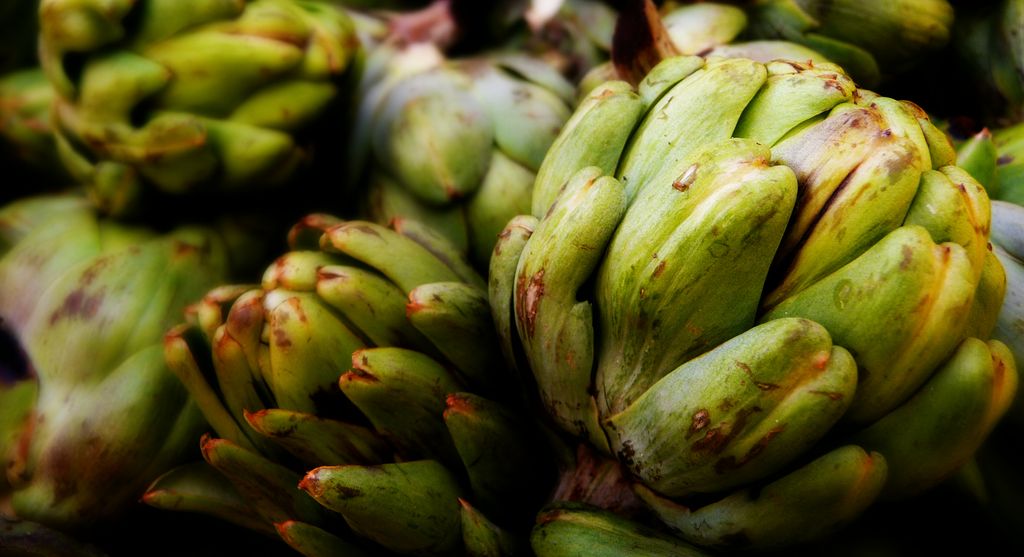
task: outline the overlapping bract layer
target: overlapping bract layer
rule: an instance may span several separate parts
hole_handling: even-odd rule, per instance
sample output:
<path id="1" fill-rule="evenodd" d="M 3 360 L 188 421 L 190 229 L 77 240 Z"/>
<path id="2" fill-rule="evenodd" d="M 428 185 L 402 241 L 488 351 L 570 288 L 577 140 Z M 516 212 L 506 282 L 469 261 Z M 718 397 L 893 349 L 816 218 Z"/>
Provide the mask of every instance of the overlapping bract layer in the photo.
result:
<path id="1" fill-rule="evenodd" d="M 569 82 L 541 60 L 518 54 L 491 54 L 473 58 L 445 60 L 434 47 L 422 44 L 395 51 L 389 44 L 376 49 L 369 61 L 360 101 L 357 125 L 350 144 L 354 160 L 365 161 L 364 178 L 368 190 L 366 217 L 383 224 L 395 217 L 415 218 L 437 229 L 480 264 L 485 266 L 497 236 L 509 218 L 528 209 L 532 184 L 541 160 L 570 113 L 574 90 Z"/>
<path id="2" fill-rule="evenodd" d="M 195 466 L 174 471 L 152 485 L 145 500 L 156 506 L 206 512 L 265 532 L 274 528 L 292 546 L 315 555 L 332 547 L 373 549 L 368 540 L 402 554 L 451 554 L 463 548 L 485 547 L 506 555 L 509 539 L 491 520 L 507 525 L 518 507 L 540 488 L 542 460 L 525 435 L 524 424 L 506 408 L 510 384 L 503 374 L 483 281 L 445 239 L 415 221 L 395 221 L 390 228 L 364 221 L 343 221 L 324 215 L 311 215 L 293 228 L 290 238 L 293 249 L 268 268 L 260 285 L 225 286 L 212 291 L 188 311 L 189 322 L 172 330 L 165 339 L 167 360 L 200 406 L 217 435 L 202 440 L 204 459 L 223 475 L 216 489 L 213 471 Z M 208 504 L 209 493 L 222 493 L 222 503 Z"/>
<path id="3" fill-rule="evenodd" d="M 1004 271 L 988 248 L 990 209 L 985 189 L 958 166 L 949 140 L 916 106 L 859 90 L 837 66 L 679 56 L 662 61 L 635 90 L 623 82 L 609 82 L 593 90 L 568 123 L 539 170 L 531 216 L 517 217 L 506 229 L 491 261 L 491 301 L 509 355 L 520 342 L 548 413 L 561 427 L 612 454 L 638 479 L 637 492 L 666 523 L 692 541 L 706 545 L 777 546 L 811 538 L 853 518 L 878 497 L 904 497 L 927 489 L 963 465 L 1006 410 L 1016 388 L 1016 370 L 1005 344 L 986 340 L 994 327 L 1005 288 Z M 692 509 L 683 506 L 697 493 L 715 502 Z M 943 409 L 955 405 L 962 420 L 950 425 Z M 918 474 L 918 460 L 928 460 L 927 473 Z"/>
<path id="4" fill-rule="evenodd" d="M 163 360 L 162 333 L 175 322 L 186 304 L 228 276 L 228 261 L 221 237 L 208 229 L 185 226 L 163 235 L 102 220 L 84 199 L 59 196 L 45 198 L 27 198 L 0 210 L 0 319 L 24 349 L 39 395 L 26 395 L 17 406 L 31 410 L 3 457 L 14 509 L 21 517 L 65 529 L 83 528 L 114 519 L 134 503 L 150 481 L 188 456 L 203 425 L 202 416 Z M 6 392 L 4 406 L 14 405 Z"/>
<path id="5" fill-rule="evenodd" d="M 343 11 L 322 3 L 271 0 L 103 1 L 45 0 L 41 5 L 41 64 L 59 96 L 53 115 L 61 158 L 74 176 L 89 186 L 97 204 L 116 215 L 136 209 L 142 195 L 150 189 L 164 193 L 230 192 L 283 183 L 308 157 L 309 131 L 316 119 L 327 115 L 351 85 L 361 50 L 351 21 Z"/>

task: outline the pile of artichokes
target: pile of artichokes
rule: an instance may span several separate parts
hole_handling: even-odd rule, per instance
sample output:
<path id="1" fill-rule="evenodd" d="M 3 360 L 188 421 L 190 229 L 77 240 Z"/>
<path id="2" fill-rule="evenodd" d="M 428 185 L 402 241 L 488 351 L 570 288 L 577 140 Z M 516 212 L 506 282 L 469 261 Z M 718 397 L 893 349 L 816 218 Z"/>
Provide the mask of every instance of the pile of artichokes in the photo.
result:
<path id="1" fill-rule="evenodd" d="M 1018 551 L 1024 486 L 1015 455 L 1024 433 L 1024 397 L 1017 385 L 1024 348 L 1024 117 L 1021 72 L 1024 2 L 750 0 L 730 3 L 638 0 L 431 0 L 13 0 L 0 11 L 0 408 L 0 555 L 85 556 L 209 554 L 487 556 L 683 556 L 805 554 L 913 554 L 921 550 Z M 952 507 L 978 518 L 935 541 L 935 531 L 965 519 L 934 511 Z M 893 516 L 918 516 L 899 534 L 885 524 Z M 208 545 L 189 535 L 213 531 Z"/>

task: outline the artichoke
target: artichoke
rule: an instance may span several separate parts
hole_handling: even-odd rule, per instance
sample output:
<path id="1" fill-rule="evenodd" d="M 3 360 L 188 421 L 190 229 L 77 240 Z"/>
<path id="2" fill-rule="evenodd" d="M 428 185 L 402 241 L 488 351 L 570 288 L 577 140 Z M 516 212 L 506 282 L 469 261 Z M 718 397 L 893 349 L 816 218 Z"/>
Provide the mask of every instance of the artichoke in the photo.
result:
<path id="1" fill-rule="evenodd" d="M 31 66 L 37 60 L 36 45 L 36 35 L 38 31 L 38 20 L 37 15 L 39 0 L 6 0 L 0 7 L 0 37 L 4 37 L 0 44 L 0 75 L 16 69 Z"/>
<path id="2" fill-rule="evenodd" d="M 59 162 L 49 113 L 54 99 L 54 91 L 39 68 L 16 71 L 0 78 L 0 163 L 13 172 L 0 192 L 0 202 L 5 203 L 18 197 L 40 193 L 47 187 L 65 186 L 69 179 Z"/>
<path id="3" fill-rule="evenodd" d="M 498 524 L 518 527 L 519 511 L 543 485 L 542 453 L 531 447 L 524 421 L 503 401 L 518 390 L 503 373 L 484 282 L 444 238 L 416 221 L 395 220 L 390 228 L 365 221 L 345 221 L 321 214 L 308 216 L 292 229 L 289 239 L 293 249 L 268 267 L 261 285 L 222 286 L 188 309 L 188 322 L 171 330 L 166 337 L 166 360 L 196 401 L 216 433 L 201 439 L 204 462 L 173 470 L 152 484 L 144 500 L 157 507 L 203 512 L 281 537 L 305 555 L 325 555 L 385 548 L 398 553 L 421 555 L 450 554 L 464 549 L 472 554 L 509 554 L 513 542 Z"/>
<path id="4" fill-rule="evenodd" d="M 1018 365 L 1024 365 L 1024 206 L 1014 204 L 1004 201 L 994 200 L 992 204 L 992 237 L 993 251 L 1005 270 L 1006 280 L 1006 294 L 1001 307 L 996 328 L 993 337 L 1005 343 L 1010 349 Z M 1024 397 L 1019 395 L 1014 408 L 1014 418 L 1019 424 L 1024 424 Z"/>
<path id="5" fill-rule="evenodd" d="M 539 60 L 522 55 L 495 53 L 472 58 L 447 60 L 431 45 L 423 43 L 400 49 L 385 44 L 374 50 L 362 88 L 356 127 L 351 142 L 353 160 L 362 161 L 363 177 L 356 181 L 366 184 L 364 218 L 382 223 L 398 216 L 422 221 L 442 233 L 461 250 L 470 253 L 476 264 L 485 267 L 497 236 L 509 218 L 528 209 L 534 176 L 546 151 L 570 113 L 574 87 L 554 69 Z"/>
<path id="6" fill-rule="evenodd" d="M 0 209 L 0 320 L 23 348 L 29 369 L 34 371 L 33 384 L 6 389 L 2 395 L 5 417 L 0 445 L 13 509 L 19 517 L 61 529 L 83 529 L 99 524 L 108 525 L 134 505 L 150 481 L 187 458 L 194 449 L 193 440 L 204 426 L 201 414 L 163 361 L 162 337 L 165 330 L 176 321 L 186 303 L 228 277 L 226 249 L 220 235 L 207 228 L 184 226 L 163 234 L 100 219 L 85 200 L 64 195 L 23 199 Z"/>
<path id="7" fill-rule="evenodd" d="M 664 59 L 636 86 L 613 80 L 593 90 L 564 127 L 538 171 L 531 214 L 514 218 L 503 232 L 490 263 L 490 298 L 507 360 L 533 373 L 540 403 L 563 431 L 594 446 L 629 471 L 635 493 L 666 525 L 691 542 L 705 546 L 761 548 L 788 545 L 817 537 L 851 520 L 878 499 L 902 499 L 922 492 L 953 474 L 971 456 L 1010 405 L 1018 382 L 1014 360 L 1005 344 L 990 339 L 1005 289 L 1005 272 L 988 247 L 990 203 L 983 187 L 956 165 L 952 143 L 917 106 L 859 89 L 838 66 L 823 64 L 687 56 Z"/>
<path id="8" fill-rule="evenodd" d="M 56 92 L 53 118 L 59 154 L 72 175 L 88 186 L 92 199 L 106 212 L 120 216 L 143 208 L 150 198 L 193 194 L 208 199 L 283 184 L 305 165 L 314 149 L 330 150 L 332 138 L 319 133 L 341 124 L 345 94 L 354 82 L 361 49 L 350 17 L 335 7 L 313 1 L 269 0 L 183 0 L 174 2 L 122 0 L 46 0 L 41 3 L 40 62 Z M 333 141 L 339 143 L 342 135 L 335 131 Z"/>
<path id="9" fill-rule="evenodd" d="M 782 39 L 799 43 L 819 52 L 847 69 L 854 78 L 869 87 L 883 79 L 907 71 L 929 54 L 936 52 L 949 42 L 954 20 L 954 9 L 946 0 L 753 0 L 746 6 L 750 24 L 745 33 L 750 39 Z"/>
<path id="10" fill-rule="evenodd" d="M 972 107 L 971 113 L 985 117 L 992 123 L 1006 125 L 1024 118 L 1024 43 L 1020 35 L 1024 22 L 1024 0 L 999 0 L 994 7 L 992 2 L 979 3 L 975 6 L 958 6 L 952 41 L 954 60 L 968 87 L 966 102 Z"/>

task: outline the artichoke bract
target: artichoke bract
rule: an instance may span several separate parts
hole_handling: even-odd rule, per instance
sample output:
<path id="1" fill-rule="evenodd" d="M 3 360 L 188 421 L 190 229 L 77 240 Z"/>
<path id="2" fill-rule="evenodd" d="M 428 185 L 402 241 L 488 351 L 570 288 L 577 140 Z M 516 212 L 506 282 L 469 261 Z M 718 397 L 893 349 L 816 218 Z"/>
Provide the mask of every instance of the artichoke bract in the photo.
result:
<path id="1" fill-rule="evenodd" d="M 402 554 L 447 555 L 464 549 L 472 554 L 508 554 L 513 541 L 503 528 L 517 525 L 517 509 L 532 503 L 543 483 L 543 462 L 521 419 L 509 409 L 510 378 L 504 375 L 484 282 L 446 239 L 418 222 L 398 219 L 389 227 L 317 214 L 308 216 L 293 228 L 289 239 L 293 249 L 267 268 L 261 285 L 219 286 L 188 310 L 188 322 L 171 330 L 166 337 L 166 359 L 206 416 L 215 433 L 202 439 L 203 462 L 170 472 L 151 486 L 144 500 L 153 506 L 208 513 L 260 531 L 274 532 L 307 556 L 341 551 L 379 551 L 380 546 Z"/>
<path id="2" fill-rule="evenodd" d="M 121 225 L 99 217 L 84 199 L 68 196 L 27 198 L 0 209 L 0 320 L 23 347 L 37 395 L 18 396 L 21 409 L 15 443 L 5 442 L 3 457 L 14 510 L 20 517 L 62 529 L 81 529 L 111 522 L 134 505 L 150 481 L 187 458 L 195 449 L 193 439 L 205 426 L 200 412 L 163 360 L 163 332 L 177 320 L 186 304 L 228 277 L 228 261 L 221 237 L 208 228 L 183 227 L 164 233 Z M 24 389 L 19 386 L 4 394 L 5 406 L 11 405 L 11 393 Z"/>
<path id="3" fill-rule="evenodd" d="M 990 339 L 1005 289 L 1004 270 L 988 247 L 991 205 L 983 187 L 957 165 L 950 140 L 917 106 L 862 90 L 836 65 L 681 55 L 660 61 L 637 86 L 612 80 L 594 89 L 573 114 L 538 170 L 531 215 L 516 216 L 505 229 L 491 259 L 490 292 L 493 313 L 509 361 L 533 372 L 541 405 L 564 431 L 597 447 L 630 472 L 636 493 L 662 521 L 689 541 L 706 546 L 773 547 L 809 540 L 850 521 L 878 498 L 897 499 L 920 493 L 954 473 L 974 452 L 1007 409 L 1017 386 L 1016 366 L 1005 344 Z"/>
<path id="4" fill-rule="evenodd" d="M 529 208 L 531 186 L 543 156 L 570 114 L 574 90 L 569 82 L 545 62 L 519 54 L 498 53 L 471 58 L 446 60 L 433 45 L 419 44 L 399 49 L 386 45 L 376 49 L 368 63 L 367 76 L 360 94 L 359 113 L 352 141 L 353 159 L 363 162 L 366 194 L 365 217 L 384 224 L 396 216 L 419 220 L 438 230 L 485 268 L 498 234 L 511 217 Z"/>
<path id="5" fill-rule="evenodd" d="M 149 196 L 187 194 L 221 195 L 284 184 L 309 158 L 319 139 L 314 132 L 318 118 L 331 120 L 357 73 L 360 47 L 351 19 L 341 10 L 320 2 L 275 0 L 91 1 L 45 0 L 40 7 L 40 61 L 58 96 L 53 114 L 59 154 L 72 175 L 87 185 L 96 204 L 112 215 L 136 211 Z"/>

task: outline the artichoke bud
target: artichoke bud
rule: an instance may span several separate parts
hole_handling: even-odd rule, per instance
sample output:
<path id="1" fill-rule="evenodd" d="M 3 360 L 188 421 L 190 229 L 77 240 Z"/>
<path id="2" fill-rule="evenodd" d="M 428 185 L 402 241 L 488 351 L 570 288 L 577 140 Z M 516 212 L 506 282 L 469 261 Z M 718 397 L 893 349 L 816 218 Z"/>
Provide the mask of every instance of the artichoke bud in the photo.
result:
<path id="1" fill-rule="evenodd" d="M 610 244 L 597 277 L 596 294 L 602 333 L 597 374 L 600 407 L 611 413 L 619 412 L 678 364 L 749 328 L 754 322 L 757 305 L 773 252 L 778 246 L 796 198 L 797 184 L 792 172 L 784 166 L 771 166 L 769 149 L 749 140 L 734 139 L 713 143 L 684 159 L 688 169 L 673 181 L 644 189 L 626 212 Z"/>
<path id="2" fill-rule="evenodd" d="M 962 342 L 953 354 L 911 399 L 856 435 L 854 439 L 868 449 L 883 453 L 889 466 L 889 473 L 882 496 L 889 499 L 910 497 L 932 487 L 952 475 L 968 461 L 1009 408 L 1016 393 L 1018 378 L 1013 356 L 1005 345 L 995 340 L 986 343 L 971 337 Z"/>
<path id="3" fill-rule="evenodd" d="M 831 333 L 833 340 L 853 353 L 859 368 L 857 395 L 846 417 L 853 422 L 868 423 L 880 417 L 906 399 L 953 350 L 963 337 L 963 331 L 977 285 L 977 275 L 964 248 L 956 243 L 936 244 L 921 226 L 908 225 L 896 229 L 853 261 L 783 302 L 763 316 L 763 320 L 799 316 L 819 322 Z M 880 325 L 877 315 L 887 316 Z"/>
<path id="4" fill-rule="evenodd" d="M 686 539 L 704 546 L 740 549 L 755 547 L 771 548 L 814 539 L 836 530 L 854 519 L 878 498 L 886 481 L 888 467 L 884 456 L 877 452 L 869 452 L 856 445 L 848 445 L 833 450 L 797 469 L 766 485 L 739 490 L 719 500 L 696 509 L 690 509 L 641 486 L 636 491 L 663 522 Z"/>
<path id="5" fill-rule="evenodd" d="M 378 543 L 390 550 L 405 554 L 428 555 L 447 555 L 457 553 L 462 545 L 460 490 L 457 481 L 443 465 L 430 459 L 363 467 L 354 465 L 319 467 L 307 473 L 298 486 L 324 506 L 341 514 L 353 531 Z"/>
<path id="6" fill-rule="evenodd" d="M 615 453 L 650 488 L 670 497 L 723 490 L 770 475 L 805 451 L 837 422 L 851 403 L 856 387 L 856 365 L 847 350 L 833 345 L 826 329 L 810 320 L 788 318 L 769 321 L 738 336 L 711 351 L 680 366 L 651 387 L 624 411 L 610 416 L 605 422 Z"/>

